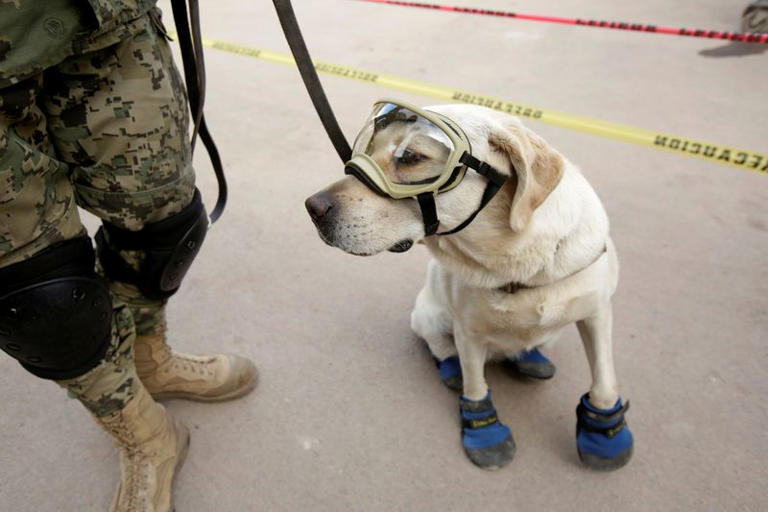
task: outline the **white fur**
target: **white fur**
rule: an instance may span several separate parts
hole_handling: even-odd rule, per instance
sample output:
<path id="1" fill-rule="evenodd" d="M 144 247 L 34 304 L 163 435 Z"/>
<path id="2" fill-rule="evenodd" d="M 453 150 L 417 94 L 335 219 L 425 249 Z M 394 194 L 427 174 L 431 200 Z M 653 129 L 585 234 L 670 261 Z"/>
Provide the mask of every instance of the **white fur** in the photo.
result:
<path id="1" fill-rule="evenodd" d="M 589 398 L 596 407 L 611 408 L 619 397 L 611 352 L 611 297 L 618 282 L 618 262 L 615 249 L 610 239 L 607 216 L 596 194 L 578 169 L 566 160 L 564 173 L 559 183 L 533 214 L 524 230 L 499 237 L 494 235 L 493 215 L 479 215 L 472 227 L 451 237 L 429 237 L 425 242 L 434 257 L 428 267 L 426 284 L 417 298 L 411 321 L 413 330 L 427 341 L 434 355 L 440 359 L 453 355 L 459 355 L 463 374 L 465 396 L 476 401 L 485 397 L 488 388 L 483 375 L 484 363 L 495 354 L 511 355 L 555 340 L 565 326 L 576 321 L 594 377 Z M 477 116 L 489 115 L 489 111 L 460 106 L 436 108 L 458 122 L 473 142 L 473 155 L 494 161 L 487 145 L 475 141 L 487 139 L 488 127 L 477 121 Z M 535 287 L 507 295 L 496 288 L 511 281 Z M 470 122 L 464 122 L 464 114 L 469 112 Z M 607 251 L 595 261 L 604 246 Z"/>
<path id="2" fill-rule="evenodd" d="M 513 354 L 554 340 L 566 325 L 576 322 L 593 373 L 590 401 L 599 408 L 611 408 L 619 397 L 611 352 L 611 298 L 618 281 L 618 263 L 615 249 L 610 239 L 608 218 L 597 195 L 578 169 L 513 117 L 486 108 L 467 105 L 447 105 L 428 108 L 448 116 L 462 128 L 471 142 L 472 154 L 503 173 L 516 176 L 499 193 L 467 228 L 453 235 L 424 237 L 424 226 L 416 200 L 397 200 L 378 196 L 350 176 L 313 196 L 332 202 L 333 214 L 316 221 L 324 241 L 353 254 L 371 255 L 385 250 L 402 240 L 423 241 L 434 257 L 428 267 L 426 283 L 417 298 L 411 321 L 413 330 L 426 341 L 436 358 L 460 356 L 466 398 L 481 400 L 488 391 L 483 375 L 484 364 L 493 354 Z M 469 170 L 461 185 L 436 197 L 441 233 L 455 228 L 476 209 L 486 184 L 486 179 Z M 509 295 L 497 288 L 513 281 L 530 287 Z"/>

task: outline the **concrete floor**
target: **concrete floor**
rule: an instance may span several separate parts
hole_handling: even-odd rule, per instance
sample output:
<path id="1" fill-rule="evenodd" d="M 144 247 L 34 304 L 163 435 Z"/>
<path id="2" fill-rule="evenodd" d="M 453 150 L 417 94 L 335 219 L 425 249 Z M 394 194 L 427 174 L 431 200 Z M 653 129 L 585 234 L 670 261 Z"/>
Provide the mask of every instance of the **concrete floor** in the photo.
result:
<path id="1" fill-rule="evenodd" d="M 407 320 L 429 256 L 423 248 L 363 260 L 327 247 L 319 239 L 301 204 L 304 198 L 342 174 L 341 166 L 311 108 L 295 69 L 222 52 L 208 51 L 208 120 L 224 157 L 232 190 L 227 213 L 214 228 L 169 312 L 174 345 L 189 351 L 235 351 L 257 360 L 263 377 L 259 389 L 244 400 L 214 406 L 172 401 L 167 407 L 192 428 L 192 447 L 176 486 L 178 511 L 468 511 L 472 510 L 625 511 L 768 511 L 768 405 L 768 264 L 768 178 L 756 174 L 537 123 L 527 123 L 582 168 L 606 204 L 622 265 L 622 279 L 614 302 L 616 363 L 623 394 L 633 402 L 628 418 L 636 437 L 636 456 L 626 468 L 611 474 L 592 473 L 579 466 L 574 443 L 574 407 L 589 384 L 588 369 L 575 327 L 547 352 L 559 368 L 554 381 L 523 383 L 490 366 L 487 374 L 500 415 L 514 429 L 519 451 L 512 465 L 493 474 L 476 468 L 462 454 L 457 423 L 457 396 L 441 386 L 430 358 L 409 329 Z M 332 0 L 316 2 L 296 0 L 296 9 L 315 58 L 471 90 L 554 109 L 766 152 L 767 147 L 766 46 L 743 48 L 724 42 L 564 26 Z M 0 357 L 0 511 L 106 511 L 118 476 L 117 456 L 109 441 L 81 407 L 56 386 L 28 375 L 9 357 Z M 466 2 L 446 2 L 535 13 L 735 30 L 746 0 L 650 0 L 643 2 L 544 0 Z M 286 52 L 271 2 L 220 0 L 202 3 L 205 35 Z M 353 138 L 372 101 L 385 94 L 425 105 L 434 100 L 333 77 L 322 77 L 346 134 Z M 210 206 L 215 199 L 215 185 L 204 154 L 197 155 L 200 186 Z"/>

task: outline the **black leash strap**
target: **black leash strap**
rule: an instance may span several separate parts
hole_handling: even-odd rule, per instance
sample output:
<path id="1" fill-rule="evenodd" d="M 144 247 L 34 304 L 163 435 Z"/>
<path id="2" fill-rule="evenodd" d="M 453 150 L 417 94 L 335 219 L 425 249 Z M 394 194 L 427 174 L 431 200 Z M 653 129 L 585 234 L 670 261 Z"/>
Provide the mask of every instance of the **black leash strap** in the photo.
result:
<path id="1" fill-rule="evenodd" d="M 339 126 L 325 94 L 303 38 L 294 12 L 290 0 L 273 0 L 283 31 L 295 60 L 303 81 L 318 115 L 337 152 L 344 163 L 351 159 L 352 151 L 350 146 Z M 450 231 L 436 234 L 446 235 L 455 233 L 465 228 L 498 192 L 506 180 L 506 176 L 500 174 L 487 164 L 465 154 L 462 158 L 462 163 L 476 170 L 489 180 L 478 209 L 466 220 L 456 228 Z M 425 222 L 425 236 L 435 235 L 439 226 L 434 193 L 426 193 L 416 196 Z M 352 174 L 379 194 L 377 187 L 372 185 L 363 173 L 355 172 L 354 168 L 346 167 L 345 173 Z"/>
<path id="2" fill-rule="evenodd" d="M 186 87 L 194 124 L 191 142 L 191 149 L 193 153 L 198 133 L 208 154 L 216 176 L 219 190 L 217 201 L 210 215 L 211 223 L 215 222 L 222 214 L 226 204 L 228 189 L 221 158 L 206 123 L 203 112 L 203 108 L 205 96 L 205 73 L 202 37 L 200 27 L 199 6 L 197 0 L 189 0 L 189 11 L 188 13 L 186 0 L 171 0 L 172 8 L 181 51 Z"/>
<path id="3" fill-rule="evenodd" d="M 290 0 L 273 0 L 282 28 L 308 93 L 319 117 L 338 154 L 344 163 L 351 159 L 352 150 L 341 129 L 329 104 L 303 38 L 293 9 Z"/>

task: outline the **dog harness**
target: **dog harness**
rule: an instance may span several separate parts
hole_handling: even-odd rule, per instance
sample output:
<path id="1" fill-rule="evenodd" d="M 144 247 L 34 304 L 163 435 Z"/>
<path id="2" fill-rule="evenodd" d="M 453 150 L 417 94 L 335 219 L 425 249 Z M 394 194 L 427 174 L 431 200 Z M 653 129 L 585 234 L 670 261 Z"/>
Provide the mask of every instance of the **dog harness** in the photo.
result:
<path id="1" fill-rule="evenodd" d="M 514 294 L 521 290 L 529 289 L 533 289 L 553 284 L 555 283 L 549 283 L 545 285 L 535 286 L 530 286 L 514 281 L 501 286 L 497 288 L 497 290 L 507 294 Z M 597 262 L 607 251 L 607 243 L 602 250 L 593 261 L 586 266 L 559 280 L 560 281 L 567 279 L 585 270 Z"/>

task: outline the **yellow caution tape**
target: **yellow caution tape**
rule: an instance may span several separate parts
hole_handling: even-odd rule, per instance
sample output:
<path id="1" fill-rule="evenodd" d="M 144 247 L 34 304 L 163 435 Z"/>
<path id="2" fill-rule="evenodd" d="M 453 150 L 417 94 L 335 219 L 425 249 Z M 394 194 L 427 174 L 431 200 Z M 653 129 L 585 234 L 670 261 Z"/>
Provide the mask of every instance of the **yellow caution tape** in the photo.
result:
<path id="1" fill-rule="evenodd" d="M 718 164 L 729 165 L 768 176 L 768 156 L 762 153 L 655 131 L 616 124 L 601 120 L 540 108 L 503 99 L 381 73 L 367 71 L 362 69 L 315 60 L 315 69 L 319 72 L 399 90 L 415 93 L 443 100 L 482 105 L 499 111 L 613 139 L 698 158 Z M 214 39 L 203 38 L 204 46 L 286 65 L 296 65 L 291 55 Z"/>

